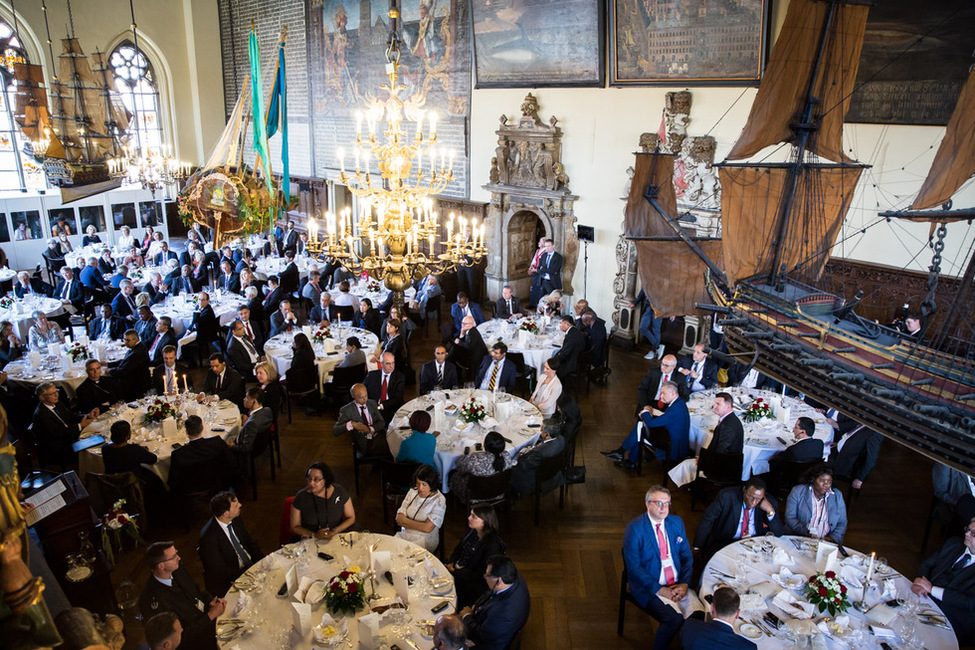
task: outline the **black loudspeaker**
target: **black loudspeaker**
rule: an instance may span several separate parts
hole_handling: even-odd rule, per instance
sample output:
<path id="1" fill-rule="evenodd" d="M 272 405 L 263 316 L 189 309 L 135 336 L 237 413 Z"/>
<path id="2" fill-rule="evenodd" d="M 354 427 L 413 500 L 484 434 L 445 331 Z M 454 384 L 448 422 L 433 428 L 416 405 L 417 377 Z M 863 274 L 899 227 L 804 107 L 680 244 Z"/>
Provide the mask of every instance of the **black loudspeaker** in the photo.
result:
<path id="1" fill-rule="evenodd" d="M 589 226 L 577 225 L 577 236 L 580 241 L 585 241 L 590 243 L 594 242 L 594 237 L 595 233 L 594 228 L 595 227 Z"/>

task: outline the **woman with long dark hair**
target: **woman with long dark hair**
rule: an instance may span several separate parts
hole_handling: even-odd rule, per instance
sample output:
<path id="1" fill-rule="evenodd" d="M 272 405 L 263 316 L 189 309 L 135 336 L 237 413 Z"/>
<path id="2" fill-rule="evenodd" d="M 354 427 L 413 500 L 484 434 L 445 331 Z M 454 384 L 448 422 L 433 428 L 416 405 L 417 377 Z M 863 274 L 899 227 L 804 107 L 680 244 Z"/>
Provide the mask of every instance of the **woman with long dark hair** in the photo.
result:
<path id="1" fill-rule="evenodd" d="M 487 561 L 491 556 L 504 553 L 505 547 L 499 536 L 499 527 L 497 517 L 493 507 L 489 505 L 474 505 L 468 517 L 468 531 L 448 558 L 446 566 L 454 577 L 458 600 L 457 605 L 458 610 L 473 603 L 487 588 L 484 576 L 487 566 Z"/>
<path id="2" fill-rule="evenodd" d="M 486 435 L 483 444 L 484 450 L 467 453 L 458 460 L 454 470 L 449 476 L 448 481 L 449 489 L 462 499 L 466 498 L 467 483 L 470 476 L 489 476 L 504 471 L 513 465 L 512 458 L 505 448 L 505 440 L 499 433 L 492 431 Z"/>

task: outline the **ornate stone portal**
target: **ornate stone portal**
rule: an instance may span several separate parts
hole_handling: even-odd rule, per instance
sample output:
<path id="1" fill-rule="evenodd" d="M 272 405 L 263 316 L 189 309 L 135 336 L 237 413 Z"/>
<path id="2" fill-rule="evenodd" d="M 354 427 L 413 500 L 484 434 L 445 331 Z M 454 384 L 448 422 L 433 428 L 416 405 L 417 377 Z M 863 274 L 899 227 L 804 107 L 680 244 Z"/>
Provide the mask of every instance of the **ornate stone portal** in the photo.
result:
<path id="1" fill-rule="evenodd" d="M 554 116 L 545 124 L 538 116 L 539 103 L 530 92 L 521 106 L 521 116 L 516 123 L 510 123 L 506 115 L 499 118 L 498 141 L 490 172 L 490 184 L 483 186 L 492 196 L 486 221 L 486 245 L 489 251 L 486 271 L 487 289 L 490 300 L 497 300 L 504 284 L 510 284 L 517 296 L 528 298 L 531 277 L 527 273 L 540 236 L 550 237 L 563 257 L 562 294 L 574 294 L 572 279 L 578 261 L 579 245 L 575 227 L 574 202 L 579 197 L 571 194 L 568 187 L 569 180 L 561 161 L 561 131 Z"/>

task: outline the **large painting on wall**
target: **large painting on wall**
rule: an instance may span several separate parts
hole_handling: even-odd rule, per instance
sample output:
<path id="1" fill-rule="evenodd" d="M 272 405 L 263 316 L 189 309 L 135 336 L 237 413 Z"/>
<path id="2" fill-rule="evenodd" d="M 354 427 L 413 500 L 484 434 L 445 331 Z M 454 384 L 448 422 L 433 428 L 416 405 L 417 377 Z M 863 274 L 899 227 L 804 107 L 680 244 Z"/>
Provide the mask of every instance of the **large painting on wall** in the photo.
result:
<path id="1" fill-rule="evenodd" d="M 479 87 L 604 86 L 603 38 L 604 30 L 604 3 L 600 0 L 570 0 L 556 3 L 534 2 L 530 0 L 513 0 L 501 3 L 491 0 L 471 0 L 472 10 L 476 80 Z"/>
<path id="2" fill-rule="evenodd" d="M 872 5 L 869 12 L 854 95 L 846 118 L 847 122 L 895 124 L 947 125 L 973 60 L 975 5 L 971 0 L 941 0 L 935 3 L 920 3 L 915 0 L 886 0 Z"/>
<path id="3" fill-rule="evenodd" d="M 766 57 L 770 13 L 768 0 L 611 0 L 611 63 L 611 85 L 749 85 L 758 83 Z"/>
<path id="4" fill-rule="evenodd" d="M 356 111 L 365 111 L 371 103 L 385 99 L 387 95 L 380 87 L 387 83 L 385 50 L 389 32 L 388 3 L 381 0 L 308 0 L 307 31 L 316 170 L 316 175 L 325 177 L 339 168 L 336 150 L 344 149 L 350 159 L 356 136 Z M 466 152 L 466 124 L 470 109 L 471 71 L 469 8 L 467 0 L 402 0 L 400 34 L 402 40 L 399 81 L 405 88 L 400 98 L 424 96 L 422 105 L 407 102 L 407 119 L 413 120 L 417 108 L 438 114 L 437 131 L 439 143 L 456 154 L 453 180 L 443 194 L 465 198 L 469 191 Z M 413 123 L 408 121 L 412 135 Z"/>

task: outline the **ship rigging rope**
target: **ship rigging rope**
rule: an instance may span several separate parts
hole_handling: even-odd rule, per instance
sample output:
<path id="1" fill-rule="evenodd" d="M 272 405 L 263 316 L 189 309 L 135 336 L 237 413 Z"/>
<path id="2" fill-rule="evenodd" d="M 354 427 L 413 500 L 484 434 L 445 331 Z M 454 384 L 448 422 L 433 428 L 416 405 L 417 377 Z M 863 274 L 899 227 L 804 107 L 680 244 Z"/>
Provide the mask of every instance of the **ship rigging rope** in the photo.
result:
<path id="1" fill-rule="evenodd" d="M 53 53 L 53 42 L 51 36 L 48 17 L 48 13 L 46 4 L 46 0 L 42 0 L 42 12 L 44 16 L 45 25 L 47 37 L 47 43 L 49 50 L 49 54 L 51 61 L 52 78 L 56 82 L 58 79 L 56 69 L 56 60 Z"/>
<path id="2" fill-rule="evenodd" d="M 69 21 L 70 29 L 70 34 L 71 38 L 75 38 L 75 30 L 73 21 L 73 17 L 70 0 L 66 0 L 67 9 Z"/>

